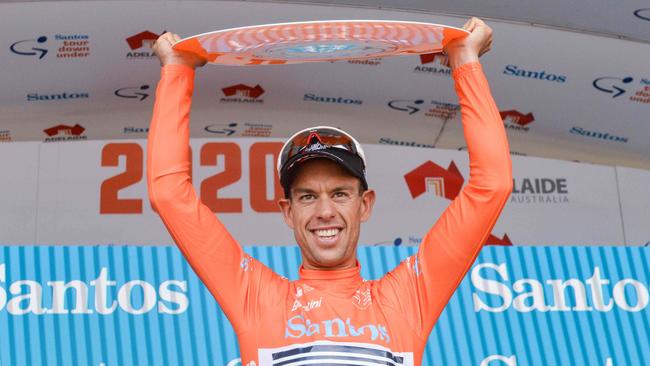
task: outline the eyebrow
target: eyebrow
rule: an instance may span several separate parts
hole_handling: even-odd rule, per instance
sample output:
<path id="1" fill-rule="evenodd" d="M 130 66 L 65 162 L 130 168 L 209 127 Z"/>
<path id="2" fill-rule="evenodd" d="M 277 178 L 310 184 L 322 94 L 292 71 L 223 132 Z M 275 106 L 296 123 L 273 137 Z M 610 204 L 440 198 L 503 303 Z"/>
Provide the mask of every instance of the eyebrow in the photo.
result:
<path id="1" fill-rule="evenodd" d="M 311 189 L 298 187 L 291 190 L 294 192 L 292 193 L 297 194 L 305 194 L 303 193 L 312 194 L 317 192 Z M 351 191 L 355 189 L 353 186 L 349 185 L 341 185 L 343 186 L 338 186 L 329 191 L 331 192 L 350 191 Z"/>

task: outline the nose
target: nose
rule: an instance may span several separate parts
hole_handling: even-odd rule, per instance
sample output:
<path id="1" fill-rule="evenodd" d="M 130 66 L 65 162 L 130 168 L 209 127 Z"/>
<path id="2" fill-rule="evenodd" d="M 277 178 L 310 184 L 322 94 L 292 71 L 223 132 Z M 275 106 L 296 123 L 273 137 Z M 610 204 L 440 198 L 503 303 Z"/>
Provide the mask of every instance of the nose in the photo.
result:
<path id="1" fill-rule="evenodd" d="M 318 199 L 316 211 L 318 219 L 328 221 L 334 218 L 336 210 L 335 209 L 334 203 L 329 197 L 325 196 Z"/>

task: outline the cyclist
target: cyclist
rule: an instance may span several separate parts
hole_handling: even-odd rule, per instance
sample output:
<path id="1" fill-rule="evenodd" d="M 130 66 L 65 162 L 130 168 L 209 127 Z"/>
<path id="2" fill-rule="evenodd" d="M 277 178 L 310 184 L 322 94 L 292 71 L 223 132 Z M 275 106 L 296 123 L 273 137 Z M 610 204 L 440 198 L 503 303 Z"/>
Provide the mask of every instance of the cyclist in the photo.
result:
<path id="1" fill-rule="evenodd" d="M 491 29 L 477 18 L 472 18 L 464 26 L 471 34 L 445 46 L 461 108 L 462 121 L 470 159 L 470 178 L 467 184 L 424 237 L 418 251 L 379 280 L 367 282 L 361 278 L 356 252 L 361 223 L 370 217 L 376 195 L 366 182 L 364 153 L 358 142 L 344 131 L 324 126 L 306 129 L 289 138 L 280 152 L 278 171 L 286 196 L 279 202 L 284 220 L 293 231 L 303 259 L 298 281 L 288 281 L 246 254 L 211 211 L 199 201 L 190 181 L 189 116 L 195 69 L 206 62 L 194 55 L 175 52 L 170 46 L 180 38 L 171 32 L 163 35 L 155 42 L 154 49 L 161 61 L 162 68 L 148 140 L 147 177 L 150 199 L 174 240 L 191 266 L 218 302 L 232 324 L 238 337 L 243 365 L 420 365 L 426 341 L 438 317 L 481 249 L 507 200 L 512 184 L 509 149 L 503 125 L 477 57 L 491 48 Z"/>

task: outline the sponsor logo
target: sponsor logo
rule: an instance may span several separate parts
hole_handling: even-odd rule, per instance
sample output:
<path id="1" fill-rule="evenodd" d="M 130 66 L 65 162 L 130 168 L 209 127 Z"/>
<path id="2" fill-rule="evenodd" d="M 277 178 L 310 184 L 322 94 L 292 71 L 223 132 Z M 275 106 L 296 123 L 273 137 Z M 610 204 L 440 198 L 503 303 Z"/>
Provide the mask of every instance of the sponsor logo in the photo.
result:
<path id="1" fill-rule="evenodd" d="M 404 177 L 412 197 L 414 199 L 427 192 L 431 192 L 437 196 L 452 200 L 458 195 L 464 182 L 464 179 L 454 162 L 452 161 L 447 169 L 445 169 L 431 161 L 427 161 L 405 175 Z"/>
<path id="2" fill-rule="evenodd" d="M 41 36 L 35 39 L 23 40 L 15 42 L 10 46 L 10 49 L 13 53 L 24 56 L 37 56 L 40 60 L 48 53 L 48 49 L 44 48 L 48 38 L 45 36 Z"/>
<path id="3" fill-rule="evenodd" d="M 154 42 L 158 39 L 159 35 L 150 31 L 146 30 L 126 38 L 126 42 L 128 45 L 131 51 L 128 52 L 126 56 L 127 59 L 149 59 L 155 57 L 155 53 L 150 50 Z M 142 50 L 144 49 L 150 49 L 148 50 Z"/>
<path id="4" fill-rule="evenodd" d="M 259 348 L 258 353 L 259 365 L 331 365 L 335 364 L 356 365 L 380 365 L 403 366 L 414 366 L 413 352 L 394 352 L 388 348 L 379 345 L 356 342 L 326 341 L 316 341 L 307 343 L 295 343 L 288 346 L 276 348 Z"/>
<path id="5" fill-rule="evenodd" d="M 139 127 L 129 126 L 123 128 L 123 132 L 124 134 L 139 133 L 148 133 L 149 131 L 149 127 Z"/>
<path id="6" fill-rule="evenodd" d="M 27 94 L 26 99 L 28 102 L 47 101 L 69 100 L 72 99 L 85 99 L 89 98 L 89 94 L 84 92 L 79 92 L 71 93 L 63 92 L 65 93 L 51 94 L 47 94 L 31 93 Z"/>
<path id="7" fill-rule="evenodd" d="M 324 337 L 331 338 L 354 337 L 360 337 L 369 338 L 373 341 L 380 340 L 389 343 L 390 339 L 387 328 L 380 324 L 374 324 L 354 325 L 349 317 L 344 320 L 338 317 L 333 319 L 325 320 L 314 322 L 302 315 L 297 315 L 287 320 L 285 331 L 285 338 L 295 338 L 310 337 L 315 334 L 319 334 Z"/>
<path id="8" fill-rule="evenodd" d="M 500 116 L 504 123 L 505 128 L 513 130 L 520 131 L 528 132 L 531 127 L 527 126 L 535 120 L 533 114 L 531 113 L 524 114 L 517 110 L 507 110 L 505 111 L 500 111 Z"/>
<path id="9" fill-rule="evenodd" d="M 435 75 L 440 76 L 451 76 L 451 70 L 448 65 L 448 58 L 440 53 L 434 53 L 432 54 L 426 54 L 420 55 L 420 61 L 421 65 L 417 65 L 412 72 L 418 73 Z"/>
<path id="10" fill-rule="evenodd" d="M 60 124 L 49 128 L 42 131 L 49 137 L 44 138 L 44 142 L 55 142 L 62 141 L 79 140 L 83 140 L 87 139 L 87 136 L 83 135 L 85 128 L 78 124 L 71 126 Z"/>
<path id="11" fill-rule="evenodd" d="M 0 142 L 11 142 L 12 140 L 11 134 L 9 130 L 0 130 Z"/>
<path id="12" fill-rule="evenodd" d="M 569 194 L 567 178 L 513 178 L 513 188 L 510 200 L 511 203 L 523 203 L 527 204 L 534 203 L 569 203 Z"/>
<path id="13" fill-rule="evenodd" d="M 304 285 L 298 286 L 296 289 L 295 297 L 298 298 L 299 298 L 315 289 L 310 286 L 305 284 Z"/>
<path id="14" fill-rule="evenodd" d="M 513 245 L 510 239 L 507 234 L 504 234 L 502 238 L 499 238 L 499 237 L 492 234 L 491 233 L 486 241 L 487 246 L 488 245 L 496 245 L 507 246 L 511 246 Z"/>
<path id="15" fill-rule="evenodd" d="M 317 142 L 312 144 L 304 151 L 309 152 L 323 150 L 324 150 L 331 146 L 332 145 L 324 145 L 319 142 Z"/>
<path id="16" fill-rule="evenodd" d="M 482 360 L 479 366 L 490 366 L 494 365 L 507 366 L 518 366 L 517 357 L 514 355 L 510 356 L 500 355 L 490 355 Z M 604 366 L 614 366 L 612 358 L 606 358 Z M 498 362 L 498 364 L 492 363 L 494 362 Z"/>
<path id="17" fill-rule="evenodd" d="M 204 130 L 211 133 L 225 136 L 226 137 L 234 135 L 245 137 L 270 137 L 272 133 L 272 124 L 252 123 L 245 123 L 241 124 L 235 123 L 228 123 L 226 124 L 213 124 L 205 126 Z"/>
<path id="18" fill-rule="evenodd" d="M 180 314 L 185 313 L 189 305 L 189 299 L 186 294 L 187 288 L 187 281 L 171 280 L 162 282 L 158 286 L 142 280 L 133 280 L 118 285 L 117 281 L 109 279 L 108 268 L 102 267 L 96 279 L 87 282 L 79 280 L 66 281 L 48 281 L 44 284 L 33 280 L 18 280 L 6 284 L 6 264 L 0 264 L 0 312 L 5 310 L 12 315 L 23 315 L 30 314 L 39 315 L 62 314 L 93 314 L 108 315 L 120 311 L 135 315 L 139 315 L 155 311 L 164 314 Z M 139 294 L 142 300 L 138 301 L 134 304 L 132 300 L 134 294 Z M 94 297 L 86 295 L 94 292 Z M 10 288 L 9 292 L 4 288 Z"/>
<path id="19" fill-rule="evenodd" d="M 14 54 L 25 56 L 36 57 L 40 60 L 50 53 L 50 50 L 55 49 L 54 53 L 57 58 L 73 59 L 74 58 L 84 58 L 90 56 L 90 41 L 88 35 L 73 34 L 69 35 L 55 34 L 52 38 L 44 35 L 38 37 L 34 39 L 21 40 L 11 44 L 10 49 Z"/>
<path id="20" fill-rule="evenodd" d="M 595 79 L 592 84 L 594 88 L 604 93 L 611 95 L 612 98 L 617 98 L 623 96 L 630 96 L 626 98 L 630 101 L 646 104 L 650 104 L 650 79 L 641 78 L 638 83 L 634 83 L 635 78 L 631 76 L 621 77 L 610 77 L 608 76 Z"/>
<path id="21" fill-rule="evenodd" d="M 614 77 L 601 77 L 594 80 L 592 84 L 595 88 L 601 91 L 612 95 L 612 99 L 618 97 L 626 93 L 626 89 L 622 87 L 625 84 L 629 84 L 634 80 L 633 77 L 626 77 L 622 78 Z"/>
<path id="22" fill-rule="evenodd" d="M 315 309 L 320 308 L 320 307 L 322 303 L 322 297 L 321 297 L 317 300 L 308 300 L 304 306 L 298 299 L 295 300 L 291 310 L 293 312 L 297 310 L 300 310 L 304 312 L 308 312 Z"/>
<path id="23" fill-rule="evenodd" d="M 370 288 L 366 288 L 362 289 L 358 289 L 353 296 L 352 301 L 353 305 L 362 310 L 367 309 L 372 303 L 372 298 Z"/>
<path id="24" fill-rule="evenodd" d="M 551 73 L 547 71 L 543 70 L 527 70 L 515 65 L 506 65 L 503 71 L 503 74 L 511 76 L 547 81 L 551 82 L 564 83 L 567 81 L 567 76 Z"/>
<path id="25" fill-rule="evenodd" d="M 490 234 L 486 242 L 487 245 L 498 245 L 509 246 L 513 245 L 512 242 L 507 234 L 504 234 L 500 239 L 497 235 Z M 410 246 L 416 245 L 420 245 L 422 241 L 422 237 L 417 236 L 413 235 L 409 235 L 404 239 L 398 237 L 391 242 L 393 245 L 398 246 L 402 245 L 405 241 Z M 377 243 L 373 245 L 389 244 L 386 242 L 382 243 Z"/>
<path id="26" fill-rule="evenodd" d="M 115 90 L 114 95 L 121 98 L 132 99 L 138 100 L 143 102 L 149 95 L 148 91 L 150 86 L 145 84 L 140 86 L 134 87 L 128 87 L 122 88 Z"/>
<path id="27" fill-rule="evenodd" d="M 320 96 L 313 94 L 309 93 L 303 95 L 303 101 L 310 101 L 324 103 L 344 104 L 355 105 L 361 105 L 363 102 L 360 100 L 341 97 L 334 97 Z"/>
<path id="28" fill-rule="evenodd" d="M 263 99 L 259 98 L 265 91 L 259 84 L 253 87 L 243 84 L 238 84 L 227 87 L 221 89 L 224 95 L 220 100 L 221 103 L 263 103 Z"/>
<path id="29" fill-rule="evenodd" d="M 608 312 L 614 309 L 630 312 L 640 312 L 647 308 L 650 301 L 650 293 L 647 284 L 632 278 L 626 278 L 619 281 L 613 281 L 602 276 L 600 266 L 593 267 L 591 278 L 584 280 L 578 278 L 558 279 L 544 279 L 526 278 L 511 280 L 507 264 L 486 262 L 477 265 L 471 270 L 472 297 L 475 312 L 485 311 L 497 313 L 512 309 L 519 312 L 530 312 L 534 311 L 545 312 Z"/>
<path id="30" fill-rule="evenodd" d="M 419 99 L 414 100 L 393 100 L 388 102 L 388 106 L 393 109 L 404 112 L 407 112 L 410 116 L 424 110 L 424 115 L 428 117 L 432 117 L 444 119 L 450 119 L 455 118 L 461 107 L 457 104 L 449 103 L 432 100 L 425 104 L 425 100 Z"/>
<path id="31" fill-rule="evenodd" d="M 243 272 L 251 271 L 253 270 L 252 259 L 252 258 L 248 256 L 244 256 L 241 261 L 240 264 L 240 269 L 241 267 Z"/>
<path id="32" fill-rule="evenodd" d="M 634 13 L 635 16 L 643 20 L 650 21 L 650 8 L 644 8 L 642 9 L 637 9 Z"/>
<path id="33" fill-rule="evenodd" d="M 423 144 L 411 141 L 407 141 L 395 140 L 391 138 L 385 137 L 381 137 L 379 140 L 379 144 L 384 144 L 400 146 L 416 147 L 433 148 L 434 148 L 434 145 L 427 144 Z"/>
<path id="34" fill-rule="evenodd" d="M 464 183 L 464 178 L 453 160 L 446 169 L 436 164 L 431 161 L 427 161 L 408 173 L 404 175 L 405 180 L 410 193 L 413 199 L 415 199 L 428 191 L 435 196 L 441 197 L 450 200 L 454 200 L 459 194 Z M 485 243 L 489 245 L 513 245 L 506 233 L 501 239 L 491 233 Z M 419 244 L 423 238 L 413 236 L 409 236 L 408 239 L 411 244 Z M 394 240 L 394 245 L 400 245 L 402 241 L 401 237 Z"/>
<path id="35" fill-rule="evenodd" d="M 240 136 L 247 137 L 270 137 L 272 132 L 272 124 L 252 123 L 243 123 L 243 130 Z"/>
<path id="36" fill-rule="evenodd" d="M 601 132 L 595 131 L 591 131 L 581 128 L 583 127 L 577 127 L 575 126 L 570 129 L 569 133 L 586 137 L 591 138 L 597 139 L 605 141 L 609 141 L 623 143 L 627 143 L 629 139 L 628 137 L 623 137 Z"/>
<path id="37" fill-rule="evenodd" d="M 369 59 L 355 60 L 348 60 L 347 63 L 352 64 L 360 65 L 373 66 L 377 66 L 381 64 L 382 60 L 382 58 L 367 58 Z"/>
<path id="38" fill-rule="evenodd" d="M 228 124 L 215 124 L 209 125 L 204 128 L 205 131 L 208 132 L 215 134 L 218 134 L 226 136 L 230 136 L 236 133 L 237 131 L 235 128 L 237 127 L 237 123 L 230 123 Z"/>

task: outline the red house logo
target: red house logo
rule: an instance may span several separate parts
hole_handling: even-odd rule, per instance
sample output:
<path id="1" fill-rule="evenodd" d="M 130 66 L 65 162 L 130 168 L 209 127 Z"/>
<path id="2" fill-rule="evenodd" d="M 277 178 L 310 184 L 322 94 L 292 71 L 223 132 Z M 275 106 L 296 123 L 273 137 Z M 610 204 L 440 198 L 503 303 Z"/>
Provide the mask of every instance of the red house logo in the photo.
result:
<path id="1" fill-rule="evenodd" d="M 512 243 L 507 234 L 504 234 L 502 239 L 492 234 L 490 234 L 490 235 L 486 241 L 485 245 L 491 245 L 508 246 L 512 246 Z"/>
<path id="2" fill-rule="evenodd" d="M 421 54 L 420 56 L 420 60 L 421 64 L 423 64 L 434 63 L 434 62 L 444 66 L 448 66 L 448 57 L 440 53 L 433 53 L 429 54 Z"/>
<path id="3" fill-rule="evenodd" d="M 44 130 L 47 136 L 52 137 L 61 134 L 69 136 L 80 136 L 85 130 L 85 128 L 78 124 L 71 126 L 61 124 L 61 125 L 54 126 Z"/>
<path id="4" fill-rule="evenodd" d="M 146 30 L 130 37 L 126 38 L 126 41 L 131 49 L 132 50 L 136 50 L 141 48 L 145 45 L 149 47 L 158 39 L 159 35 L 150 31 Z"/>
<path id="5" fill-rule="evenodd" d="M 458 195 L 464 182 L 464 179 L 454 162 L 452 161 L 447 169 L 445 169 L 431 161 L 427 161 L 404 176 L 410 192 L 413 198 L 416 198 L 427 191 L 433 191 L 435 195 L 452 200 Z"/>
<path id="6" fill-rule="evenodd" d="M 524 114 L 516 110 L 507 110 L 505 111 L 500 111 L 500 115 L 503 121 L 512 123 L 517 124 L 521 126 L 525 126 L 529 124 L 535 120 L 532 113 Z"/>
<path id="7" fill-rule="evenodd" d="M 237 96 L 248 98 L 253 98 L 253 99 L 257 98 L 262 95 L 265 91 L 259 84 L 254 87 L 251 87 L 244 84 L 235 85 L 223 88 L 221 89 L 226 97 Z"/>

